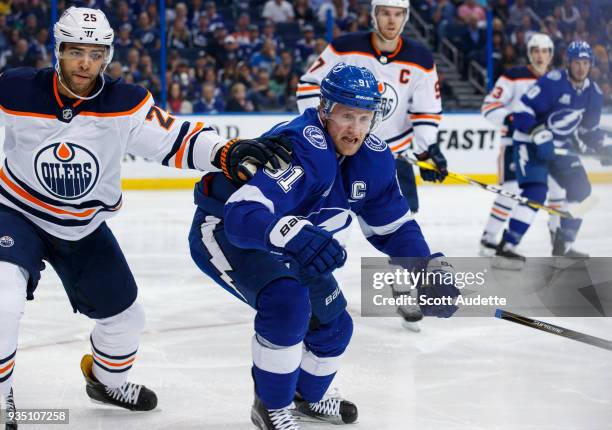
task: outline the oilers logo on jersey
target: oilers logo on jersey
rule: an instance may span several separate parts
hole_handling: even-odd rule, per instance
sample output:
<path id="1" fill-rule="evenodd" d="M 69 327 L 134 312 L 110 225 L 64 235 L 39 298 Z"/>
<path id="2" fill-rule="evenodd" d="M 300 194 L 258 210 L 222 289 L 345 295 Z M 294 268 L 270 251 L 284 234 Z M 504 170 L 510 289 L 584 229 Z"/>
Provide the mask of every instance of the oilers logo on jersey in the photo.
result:
<path id="1" fill-rule="evenodd" d="M 74 200 L 86 196 L 94 187 L 98 180 L 99 168 L 99 163 L 93 153 L 85 148 L 74 143 L 64 142 L 57 142 L 43 147 L 37 154 L 34 162 L 36 177 L 45 190 L 57 197 L 68 200 Z"/>
<path id="2" fill-rule="evenodd" d="M 557 135 L 562 136 L 567 136 L 574 132 L 581 122 L 582 120 L 585 109 L 573 109 L 567 108 L 555 112 L 548 117 L 547 122 L 547 128 Z"/>
<path id="3" fill-rule="evenodd" d="M 397 107 L 398 103 L 398 96 L 397 92 L 394 87 L 390 84 L 386 82 L 379 82 L 379 90 L 381 94 L 381 99 L 382 121 L 384 121 L 391 117 L 394 113 Z"/>

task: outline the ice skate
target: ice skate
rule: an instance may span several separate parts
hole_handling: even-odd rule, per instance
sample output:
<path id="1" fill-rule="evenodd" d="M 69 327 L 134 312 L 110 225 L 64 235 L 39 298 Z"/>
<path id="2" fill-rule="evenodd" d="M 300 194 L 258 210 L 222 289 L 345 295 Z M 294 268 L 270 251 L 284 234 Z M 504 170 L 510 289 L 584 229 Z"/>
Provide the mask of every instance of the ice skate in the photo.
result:
<path id="1" fill-rule="evenodd" d="M 157 398 L 154 392 L 142 385 L 126 382 L 118 388 L 110 388 L 104 385 L 96 379 L 93 373 L 93 359 L 92 355 L 88 354 L 81 359 L 81 369 L 86 380 L 86 391 L 89 397 L 94 401 L 121 407 L 134 411 L 149 411 L 153 409 L 157 406 Z"/>
<path id="2" fill-rule="evenodd" d="M 294 413 L 300 419 L 307 421 L 313 421 L 317 422 L 322 421 L 328 422 L 334 424 L 350 424 L 356 422 L 358 415 L 357 406 L 353 403 L 342 398 L 338 390 L 334 389 L 329 393 L 325 395 L 321 401 L 314 403 L 306 402 L 298 393 L 294 399 L 295 406 Z"/>
<path id="3" fill-rule="evenodd" d="M 251 422 L 260 430 L 298 430 L 301 428 L 298 425 L 294 416 L 289 408 L 273 409 L 267 409 L 259 397 L 255 393 L 255 397 L 251 412 Z"/>

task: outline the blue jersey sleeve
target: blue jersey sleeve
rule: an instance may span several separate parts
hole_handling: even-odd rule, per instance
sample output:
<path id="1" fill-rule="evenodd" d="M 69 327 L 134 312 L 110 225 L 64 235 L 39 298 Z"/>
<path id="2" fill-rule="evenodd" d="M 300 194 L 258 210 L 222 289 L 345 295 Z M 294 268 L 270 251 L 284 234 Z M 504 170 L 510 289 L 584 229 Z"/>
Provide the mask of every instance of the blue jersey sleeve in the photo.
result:
<path id="1" fill-rule="evenodd" d="M 366 202 L 357 215 L 362 230 L 368 241 L 380 251 L 392 257 L 400 257 L 413 256 L 418 257 L 430 255 L 430 251 L 418 225 L 410 212 L 407 201 L 401 194 L 395 174 L 394 164 L 387 170 L 393 172 L 393 175 L 387 175 L 380 188 Z"/>
<path id="2" fill-rule="evenodd" d="M 280 218 L 286 215 L 301 215 L 300 209 L 308 200 L 320 198 L 327 189 L 332 186 L 335 175 L 335 156 L 318 149 L 305 150 L 296 143 L 289 168 L 279 171 L 272 171 L 268 169 L 260 169 L 251 180 L 232 195 L 225 204 L 224 213 L 225 232 L 229 241 L 237 247 L 267 250 L 267 233 Z"/>
<path id="3" fill-rule="evenodd" d="M 513 116 L 513 124 L 515 129 L 523 133 L 528 134 L 538 125 L 542 122 L 553 107 L 553 102 L 555 99 L 555 91 L 554 84 L 557 77 L 561 75 L 559 71 L 553 71 L 538 80 L 520 99 L 521 102 Z"/>
<path id="4" fill-rule="evenodd" d="M 589 96 L 589 102 L 578 130 L 578 134 L 581 140 L 588 146 L 596 150 L 600 148 L 603 143 L 604 133 L 599 127 L 603 105 L 603 94 L 601 90 L 595 82 L 591 82 L 592 87 Z"/>

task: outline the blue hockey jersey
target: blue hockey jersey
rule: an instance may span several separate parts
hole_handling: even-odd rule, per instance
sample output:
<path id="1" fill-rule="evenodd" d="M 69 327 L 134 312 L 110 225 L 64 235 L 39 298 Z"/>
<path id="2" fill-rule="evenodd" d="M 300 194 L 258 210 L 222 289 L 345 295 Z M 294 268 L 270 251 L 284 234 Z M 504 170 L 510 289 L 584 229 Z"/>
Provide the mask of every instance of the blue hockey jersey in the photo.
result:
<path id="1" fill-rule="evenodd" d="M 595 146 L 600 144 L 602 136 L 599 126 L 603 101 L 603 94 L 595 82 L 586 79 L 582 88 L 577 90 L 570 81 L 566 71 L 554 70 L 539 79 L 523 96 L 515 114 L 513 123 L 516 130 L 513 139 L 519 143 L 531 141 L 529 134 L 534 127 L 543 124 L 553 133 L 556 146 L 564 146 L 572 135 L 577 131 L 580 137 L 587 145 Z"/>
<path id="2" fill-rule="evenodd" d="M 275 171 L 260 168 L 254 178 L 227 198 L 224 209 L 224 224 L 227 237 L 233 245 L 242 248 L 268 250 L 266 232 L 283 216 L 292 215 L 308 220 L 314 225 L 331 232 L 342 243 L 355 214 L 365 236 L 376 248 L 392 257 L 412 256 L 417 257 L 430 256 L 430 251 L 400 191 L 396 178 L 394 158 L 387 144 L 373 135 L 369 136 L 355 155 L 348 157 L 338 157 L 331 137 L 326 131 L 315 108 L 310 108 L 291 122 L 276 126 L 266 134 L 284 134 L 291 138 L 294 145 L 291 164 L 285 170 Z M 211 210 L 211 198 L 200 195 L 195 201 L 203 208 Z"/>

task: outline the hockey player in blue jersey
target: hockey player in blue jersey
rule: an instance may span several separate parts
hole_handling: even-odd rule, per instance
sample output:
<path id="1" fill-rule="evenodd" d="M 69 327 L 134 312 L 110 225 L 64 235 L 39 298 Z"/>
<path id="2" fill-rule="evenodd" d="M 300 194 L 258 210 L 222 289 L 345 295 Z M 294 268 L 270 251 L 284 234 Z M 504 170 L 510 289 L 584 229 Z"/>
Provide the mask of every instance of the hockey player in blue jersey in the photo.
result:
<path id="1" fill-rule="evenodd" d="M 513 153 L 517 177 L 523 196 L 543 204 L 547 191 L 547 178 L 549 173 L 565 191 L 568 204 L 581 203 L 591 195 L 591 187 L 585 169 L 576 155 L 555 155 L 555 148 L 571 149 L 571 140 L 576 138 L 583 142 L 585 150 L 594 153 L 602 153 L 607 159 L 612 153 L 612 146 L 603 147 L 603 132 L 599 127 L 603 98 L 602 93 L 596 83 L 587 78 L 594 59 L 591 47 L 586 42 L 574 41 L 567 48 L 567 69 L 551 71 L 536 82 L 521 99 L 521 103 L 514 114 Z M 525 258 L 514 251 L 534 219 L 537 210 L 525 205 L 519 205 L 515 210 L 496 252 L 502 266 L 510 268 L 521 268 Z M 573 258 L 583 258 L 588 256 L 571 248 L 583 220 L 563 218 L 554 236 L 553 256 Z"/>
<path id="2" fill-rule="evenodd" d="M 357 215 L 361 229 L 371 244 L 391 257 L 418 257 L 411 268 L 440 272 L 453 270 L 440 253 L 432 254 L 399 189 L 393 156 L 386 143 L 369 133 L 379 119 L 381 98 L 375 78 L 368 69 L 341 63 L 332 68 L 321 84 L 321 102 L 317 108 L 310 108 L 291 122 L 276 126 L 268 133 L 288 136 L 293 144 L 292 162 L 284 168 L 274 171 L 267 169 L 259 170 L 247 184 L 239 188 L 219 174 L 207 174 L 195 188 L 196 211 L 189 238 L 192 257 L 201 270 L 236 297 L 257 310 L 252 348 L 255 398 L 250 418 L 259 429 L 297 429 L 296 415 L 342 424 L 355 422 L 358 407 L 336 395 L 327 393 L 352 334 L 352 320 L 346 310 L 346 301 L 332 273 L 344 264 L 347 254 L 340 240 L 352 222 L 351 212 Z M 453 285 L 416 286 L 427 297 L 457 297 L 459 292 Z M 454 305 L 422 306 L 425 316 L 449 317 L 457 310 Z M 288 409 L 294 400 L 297 408 Z"/>

